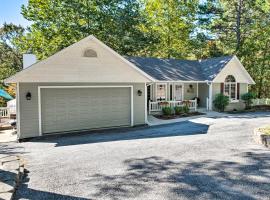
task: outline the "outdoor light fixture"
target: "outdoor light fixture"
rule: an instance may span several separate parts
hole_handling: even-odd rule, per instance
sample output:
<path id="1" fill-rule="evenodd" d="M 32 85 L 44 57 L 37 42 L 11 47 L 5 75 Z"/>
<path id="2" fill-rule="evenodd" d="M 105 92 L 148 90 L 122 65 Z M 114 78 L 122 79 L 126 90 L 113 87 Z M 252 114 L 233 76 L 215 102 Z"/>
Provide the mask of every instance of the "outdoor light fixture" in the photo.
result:
<path id="1" fill-rule="evenodd" d="M 142 96 L 142 91 L 140 90 L 137 91 L 138 96 Z"/>
<path id="2" fill-rule="evenodd" d="M 32 93 L 28 92 L 26 94 L 26 98 L 27 100 L 31 100 L 32 95 L 30 94 Z"/>

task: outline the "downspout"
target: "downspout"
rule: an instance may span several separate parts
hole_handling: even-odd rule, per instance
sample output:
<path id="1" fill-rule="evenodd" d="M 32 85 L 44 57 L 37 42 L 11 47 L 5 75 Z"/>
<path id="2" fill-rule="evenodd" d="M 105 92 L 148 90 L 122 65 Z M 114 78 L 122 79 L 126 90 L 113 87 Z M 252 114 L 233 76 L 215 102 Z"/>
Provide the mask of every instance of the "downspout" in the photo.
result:
<path id="1" fill-rule="evenodd" d="M 207 80 L 207 82 L 206 82 L 209 87 L 208 98 L 208 110 L 212 110 L 212 101 L 213 103 L 212 96 L 212 82 Z"/>

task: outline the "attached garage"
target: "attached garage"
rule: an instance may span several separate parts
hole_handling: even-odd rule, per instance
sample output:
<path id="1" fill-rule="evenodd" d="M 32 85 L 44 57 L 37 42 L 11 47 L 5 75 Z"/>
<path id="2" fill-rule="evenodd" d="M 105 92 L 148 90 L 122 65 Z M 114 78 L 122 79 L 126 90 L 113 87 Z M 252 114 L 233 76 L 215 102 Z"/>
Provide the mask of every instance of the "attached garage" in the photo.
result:
<path id="1" fill-rule="evenodd" d="M 133 87 L 131 86 L 72 86 L 39 86 L 39 118 L 40 135 L 61 132 L 94 129 L 111 127 L 132 126 L 133 124 Z"/>
<path id="2" fill-rule="evenodd" d="M 83 130 L 89 130 L 142 125 L 147 123 L 147 108 L 146 85 L 154 80 L 150 76 L 100 41 L 93 36 L 89 36 L 49 57 L 30 66 L 24 69 L 10 78 L 5 80 L 6 83 L 16 83 L 17 119 L 17 130 L 19 139 L 28 138 L 63 132 L 71 132 Z"/>

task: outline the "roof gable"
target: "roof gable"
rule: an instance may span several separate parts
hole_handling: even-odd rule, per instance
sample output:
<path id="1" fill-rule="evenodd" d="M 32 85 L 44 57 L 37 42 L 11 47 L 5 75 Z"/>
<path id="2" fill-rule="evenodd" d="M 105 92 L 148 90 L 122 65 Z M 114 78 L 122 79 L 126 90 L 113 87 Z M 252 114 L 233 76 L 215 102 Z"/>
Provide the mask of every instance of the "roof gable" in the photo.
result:
<path id="1" fill-rule="evenodd" d="M 209 80 L 211 81 L 215 79 L 215 78 L 220 72 L 230 61 L 233 57 L 234 56 L 225 56 L 221 57 L 213 58 L 203 60 L 200 62 L 202 73 L 204 74 L 205 78 L 205 80 Z"/>
<path id="2" fill-rule="evenodd" d="M 236 81 L 242 83 L 255 84 L 255 82 L 254 81 L 236 56 L 233 56 L 233 57 L 229 63 L 224 67 L 214 79 L 213 82 L 224 82 L 226 77 L 229 75 L 233 75 L 236 79 Z"/>
<path id="3" fill-rule="evenodd" d="M 97 82 L 150 82 L 151 77 L 126 60 L 110 48 L 93 36 L 88 36 L 80 41 L 62 50 L 46 59 L 35 64 L 25 69 L 4 81 L 8 83 L 17 82 Z M 88 49 L 92 49 L 97 52 L 97 57 L 85 57 L 84 52 Z"/>

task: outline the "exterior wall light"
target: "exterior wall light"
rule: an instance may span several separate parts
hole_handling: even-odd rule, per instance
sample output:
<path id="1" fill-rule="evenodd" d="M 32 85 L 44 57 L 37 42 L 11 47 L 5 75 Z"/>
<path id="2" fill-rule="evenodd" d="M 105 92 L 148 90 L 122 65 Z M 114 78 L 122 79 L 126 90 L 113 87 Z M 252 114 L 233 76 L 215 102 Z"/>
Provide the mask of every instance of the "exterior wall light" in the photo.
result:
<path id="1" fill-rule="evenodd" d="M 140 90 L 137 91 L 138 96 L 142 96 L 142 91 Z"/>
<path id="2" fill-rule="evenodd" d="M 31 100 L 32 95 L 30 94 L 32 93 L 28 92 L 26 94 L 26 98 L 27 100 Z"/>

